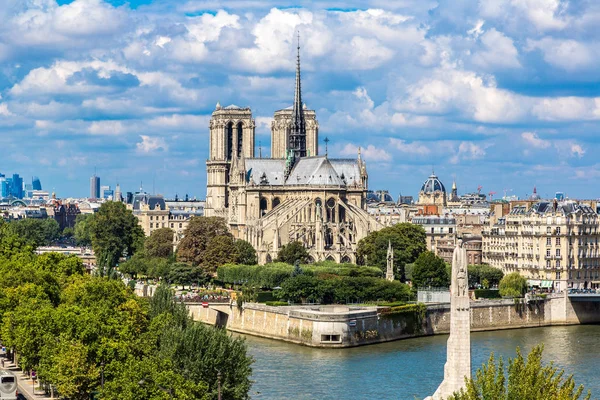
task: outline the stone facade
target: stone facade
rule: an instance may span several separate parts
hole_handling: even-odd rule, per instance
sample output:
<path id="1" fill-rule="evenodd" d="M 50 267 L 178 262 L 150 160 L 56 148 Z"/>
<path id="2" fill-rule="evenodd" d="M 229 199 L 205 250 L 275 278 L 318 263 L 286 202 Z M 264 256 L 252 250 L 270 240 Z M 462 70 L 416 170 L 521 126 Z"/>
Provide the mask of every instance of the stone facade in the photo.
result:
<path id="1" fill-rule="evenodd" d="M 332 260 L 338 262 L 356 262 L 356 244 L 367 234 L 382 227 L 367 211 L 366 195 L 368 188 L 368 176 L 366 166 L 359 151 L 355 159 L 335 159 L 318 155 L 318 123 L 314 111 L 307 110 L 301 102 L 299 57 L 296 75 L 296 91 L 293 108 L 276 111 L 272 125 L 272 158 L 255 157 L 255 123 L 250 109 L 235 106 L 221 107 L 218 103 L 210 121 L 210 153 L 207 162 L 207 179 L 206 216 L 224 217 L 235 238 L 249 241 L 257 251 L 259 263 L 268 263 L 275 259 L 280 248 L 291 241 L 299 241 L 308 249 L 311 261 Z"/>
<path id="2" fill-rule="evenodd" d="M 598 288 L 600 284 L 600 235 L 598 215 L 595 211 L 595 202 L 588 203 L 568 201 L 563 202 L 553 201 L 542 201 L 533 203 L 525 203 L 521 202 L 513 204 L 509 213 L 489 224 L 483 231 L 483 262 L 495 267 L 502 269 L 504 273 L 518 272 L 529 280 L 541 280 L 549 283 L 548 287 L 558 290 L 569 288 Z"/>

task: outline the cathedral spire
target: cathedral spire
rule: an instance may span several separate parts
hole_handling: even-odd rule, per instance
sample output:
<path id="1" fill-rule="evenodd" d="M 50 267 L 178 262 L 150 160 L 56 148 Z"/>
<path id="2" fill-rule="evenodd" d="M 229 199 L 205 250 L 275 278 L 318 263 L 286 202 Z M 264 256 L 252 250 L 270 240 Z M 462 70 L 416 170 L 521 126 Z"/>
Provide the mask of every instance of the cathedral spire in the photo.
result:
<path id="1" fill-rule="evenodd" d="M 301 88 L 300 50 L 300 36 L 298 31 L 297 52 L 295 86 L 295 91 L 292 115 L 292 123 L 289 141 L 290 139 L 289 147 L 293 152 L 294 159 L 306 156 L 306 130 L 303 105 L 302 101 Z"/>

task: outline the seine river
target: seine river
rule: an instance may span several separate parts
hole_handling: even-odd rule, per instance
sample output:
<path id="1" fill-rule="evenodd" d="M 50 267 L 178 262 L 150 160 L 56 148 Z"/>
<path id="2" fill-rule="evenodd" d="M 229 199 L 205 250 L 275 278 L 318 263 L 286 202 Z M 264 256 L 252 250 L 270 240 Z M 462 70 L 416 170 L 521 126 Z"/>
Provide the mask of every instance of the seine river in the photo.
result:
<path id="1" fill-rule="evenodd" d="M 442 380 L 446 353 L 446 343 L 448 336 L 442 335 L 391 342 L 348 349 L 314 349 L 277 341 L 247 336 L 249 351 L 254 356 L 253 375 L 254 384 L 251 391 L 252 399 L 421 399 L 432 394 Z M 538 343 L 545 343 L 544 358 L 546 362 L 554 361 L 556 365 L 575 375 L 576 384 L 582 384 L 592 391 L 592 399 L 600 399 L 600 325 L 539 328 L 472 333 L 472 358 L 474 371 L 487 360 L 492 350 L 497 356 L 514 357 L 516 346 L 527 352 Z"/>

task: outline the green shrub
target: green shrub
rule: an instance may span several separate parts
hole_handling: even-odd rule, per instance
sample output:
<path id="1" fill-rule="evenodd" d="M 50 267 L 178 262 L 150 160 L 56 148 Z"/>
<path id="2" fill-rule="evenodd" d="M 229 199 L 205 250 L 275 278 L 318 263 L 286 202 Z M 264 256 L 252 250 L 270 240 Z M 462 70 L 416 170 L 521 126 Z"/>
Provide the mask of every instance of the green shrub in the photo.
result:
<path id="1" fill-rule="evenodd" d="M 275 299 L 272 291 L 262 291 L 257 293 L 256 297 L 256 301 L 259 303 L 264 303 L 274 301 Z"/>
<path id="2" fill-rule="evenodd" d="M 289 305 L 288 302 L 280 301 L 267 301 L 265 304 L 268 306 L 287 306 Z"/>
<path id="3" fill-rule="evenodd" d="M 476 298 L 495 299 L 503 297 L 499 294 L 499 290 L 485 289 L 476 289 L 475 291 L 474 289 L 475 296 Z"/>
<path id="4" fill-rule="evenodd" d="M 499 292 L 502 297 L 522 297 L 527 290 L 527 283 L 525 278 L 521 276 L 518 272 L 513 272 L 503 277 L 499 285 Z"/>

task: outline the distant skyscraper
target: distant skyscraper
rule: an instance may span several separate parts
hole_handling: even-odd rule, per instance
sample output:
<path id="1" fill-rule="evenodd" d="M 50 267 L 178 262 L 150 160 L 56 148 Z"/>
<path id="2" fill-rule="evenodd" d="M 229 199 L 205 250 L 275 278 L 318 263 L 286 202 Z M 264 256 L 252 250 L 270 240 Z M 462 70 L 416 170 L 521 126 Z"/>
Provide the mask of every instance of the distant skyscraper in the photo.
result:
<path id="1" fill-rule="evenodd" d="M 35 190 L 42 190 L 42 187 L 40 179 L 38 177 L 34 176 L 33 178 L 32 176 L 32 189 Z"/>
<path id="2" fill-rule="evenodd" d="M 90 198 L 93 199 L 99 199 L 100 197 L 100 177 L 96 176 L 96 174 L 94 174 L 90 179 Z"/>
<path id="3" fill-rule="evenodd" d="M 4 198 L 9 196 L 10 194 L 10 178 L 7 179 L 4 174 L 0 174 L 0 198 Z"/>
<path id="4" fill-rule="evenodd" d="M 17 174 L 13 174 L 11 189 L 11 193 L 15 198 L 22 199 L 23 197 L 23 179 Z"/>

